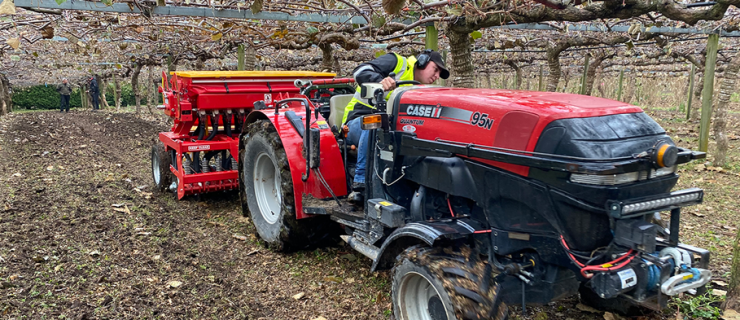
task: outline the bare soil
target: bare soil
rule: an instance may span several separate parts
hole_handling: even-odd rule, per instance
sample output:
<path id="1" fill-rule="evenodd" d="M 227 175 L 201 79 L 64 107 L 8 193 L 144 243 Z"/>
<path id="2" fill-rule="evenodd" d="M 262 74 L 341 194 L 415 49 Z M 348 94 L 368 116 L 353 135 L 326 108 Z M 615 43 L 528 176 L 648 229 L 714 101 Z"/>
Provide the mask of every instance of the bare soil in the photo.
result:
<path id="1" fill-rule="evenodd" d="M 178 201 L 170 194 L 152 194 L 150 148 L 158 132 L 168 130 L 166 119 L 158 116 L 138 118 L 129 113 L 74 111 L 67 114 L 52 112 L 14 113 L 0 119 L 0 317 L 12 319 L 140 319 L 144 318 L 301 319 L 392 319 L 389 272 L 369 273 L 370 261 L 342 244 L 287 254 L 274 253 L 266 249 L 253 235 L 250 220 L 242 216 L 236 192 L 210 194 Z M 685 242 L 710 249 L 715 255 L 711 268 L 720 279 L 728 276 L 733 236 L 738 226 L 737 169 L 727 169 L 722 172 L 693 164 L 684 168 L 680 187 L 697 186 L 707 189 L 706 204 L 684 215 L 686 223 L 682 227 Z M 527 315 L 521 315 L 521 307 L 511 307 L 515 318 L 539 319 L 603 319 L 604 313 L 592 313 L 576 308 L 577 299 L 572 298 L 542 307 L 528 308 Z M 681 144 L 692 145 L 696 139 L 686 123 L 686 129 L 676 129 Z M 682 124 L 659 119 L 663 125 L 683 128 Z M 675 317 L 675 310 L 648 318 Z M 732 140 L 732 156 L 737 160 L 737 141 Z"/>

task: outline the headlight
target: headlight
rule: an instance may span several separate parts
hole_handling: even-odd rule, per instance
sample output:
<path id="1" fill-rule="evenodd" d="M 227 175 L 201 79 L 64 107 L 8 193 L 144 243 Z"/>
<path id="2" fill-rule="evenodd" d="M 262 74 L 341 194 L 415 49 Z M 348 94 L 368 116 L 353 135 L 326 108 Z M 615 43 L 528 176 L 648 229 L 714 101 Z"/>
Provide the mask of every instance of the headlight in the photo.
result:
<path id="1" fill-rule="evenodd" d="M 645 180 L 648 178 L 653 178 L 663 176 L 674 173 L 677 167 L 675 166 L 653 169 L 649 171 L 634 172 L 618 174 L 606 175 L 573 174 L 570 177 L 570 181 L 574 183 L 609 186 L 631 183 L 638 181 Z"/>
<path id="2" fill-rule="evenodd" d="M 659 198 L 653 198 L 621 201 L 611 200 L 607 201 L 607 210 L 614 218 L 623 218 L 627 216 L 631 216 L 637 214 L 668 210 L 674 208 L 687 206 L 695 204 L 701 203 L 703 199 L 703 190 L 696 188 L 691 188 L 670 193 Z"/>

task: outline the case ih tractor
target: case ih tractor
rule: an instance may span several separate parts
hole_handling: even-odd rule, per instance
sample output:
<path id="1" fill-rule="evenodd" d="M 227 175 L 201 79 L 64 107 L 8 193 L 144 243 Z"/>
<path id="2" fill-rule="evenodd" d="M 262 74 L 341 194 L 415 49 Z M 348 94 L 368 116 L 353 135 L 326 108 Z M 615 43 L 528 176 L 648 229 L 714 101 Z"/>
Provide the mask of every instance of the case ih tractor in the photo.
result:
<path id="1" fill-rule="evenodd" d="M 269 99 L 242 98 L 228 88 L 212 106 L 209 100 L 191 96 L 198 90 L 194 80 L 170 92 L 182 104 L 185 95 L 193 114 L 224 113 L 238 105 L 245 118 L 224 123 L 223 134 L 239 131 L 236 163 L 243 214 L 250 216 L 257 233 L 274 250 L 301 249 L 331 234 L 340 225 L 346 233 L 341 237 L 353 248 L 372 260 L 372 270 L 392 269 L 392 296 L 395 319 L 506 319 L 508 314 L 507 304 L 542 304 L 578 293 L 585 303 L 623 313 L 664 308 L 669 297 L 682 292 L 699 292 L 710 279 L 708 251 L 679 243 L 680 208 L 702 202 L 702 189 L 672 190 L 678 179 L 676 166 L 706 155 L 677 147 L 663 129 L 638 107 L 601 98 L 561 93 L 418 86 L 415 81 L 402 81 L 386 102 L 380 84 L 364 84 L 360 93 L 377 107 L 375 114 L 363 116 L 362 128 L 371 131 L 364 204 L 353 204 L 346 200 L 356 159 L 355 147 L 345 144 L 346 131 L 339 122 L 354 89 L 352 79 L 333 79 L 296 73 L 295 87 Z M 179 131 L 190 140 L 177 150 L 168 143 L 166 149 L 176 155 L 177 166 L 168 167 L 181 184 L 206 173 L 193 168 L 182 176 L 181 158 L 199 157 L 184 146 L 206 145 L 201 128 L 213 125 L 210 135 L 221 136 L 222 125 L 200 116 L 202 122 Z M 273 82 L 243 73 L 261 96 Z M 654 224 L 656 212 L 670 211 L 669 228 Z M 216 87 L 234 88 L 245 79 L 221 77 Z"/>

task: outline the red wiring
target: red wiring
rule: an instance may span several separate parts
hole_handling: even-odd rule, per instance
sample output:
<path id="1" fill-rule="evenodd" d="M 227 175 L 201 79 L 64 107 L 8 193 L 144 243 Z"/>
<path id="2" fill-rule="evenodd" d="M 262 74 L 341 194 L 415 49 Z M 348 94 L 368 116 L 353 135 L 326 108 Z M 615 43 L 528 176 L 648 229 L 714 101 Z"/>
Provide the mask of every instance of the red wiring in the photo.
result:
<path id="1" fill-rule="evenodd" d="M 448 196 L 447 201 L 448 207 L 453 218 L 455 217 L 455 215 L 451 206 L 449 197 Z"/>
<path id="2" fill-rule="evenodd" d="M 587 266 L 576 259 L 576 257 L 571 253 L 569 248 L 562 235 L 560 236 L 561 242 L 572 261 L 576 263 L 581 269 L 581 273 L 584 277 L 589 278 L 593 277 L 593 274 L 587 273 L 585 272 L 589 271 L 608 271 L 621 268 L 625 266 L 631 262 L 638 254 L 631 255 L 635 250 L 630 249 L 627 253 L 621 256 L 616 259 L 606 263 L 598 265 L 591 265 Z M 613 266 L 607 267 L 602 267 L 607 264 Z M 628 259 L 621 263 L 619 262 L 626 259 Z M 615 266 L 618 262 L 619 264 Z"/>

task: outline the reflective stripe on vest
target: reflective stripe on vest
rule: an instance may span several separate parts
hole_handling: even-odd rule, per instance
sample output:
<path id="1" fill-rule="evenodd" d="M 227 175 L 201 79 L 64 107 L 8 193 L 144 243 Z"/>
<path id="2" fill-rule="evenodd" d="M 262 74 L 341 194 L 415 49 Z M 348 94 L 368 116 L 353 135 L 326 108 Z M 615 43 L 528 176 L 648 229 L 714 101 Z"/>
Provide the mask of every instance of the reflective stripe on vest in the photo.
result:
<path id="1" fill-rule="evenodd" d="M 414 80 L 414 67 L 417 60 L 414 56 L 407 57 L 405 58 L 398 54 L 394 53 L 397 59 L 397 64 L 393 71 L 395 74 L 394 80 L 399 81 Z M 363 99 L 361 95 L 361 87 L 358 85 L 352 100 L 348 104 L 345 109 L 342 121 L 342 124 L 346 123 L 349 116 L 355 110 L 355 106 L 359 109 L 374 109 L 376 108 L 368 104 L 367 99 Z M 388 99 L 393 91 L 389 91 L 385 98 Z M 359 68 L 355 74 L 365 70 L 364 68 Z M 361 106 L 357 106 L 358 103 Z M 373 68 L 368 66 L 366 67 Z"/>

